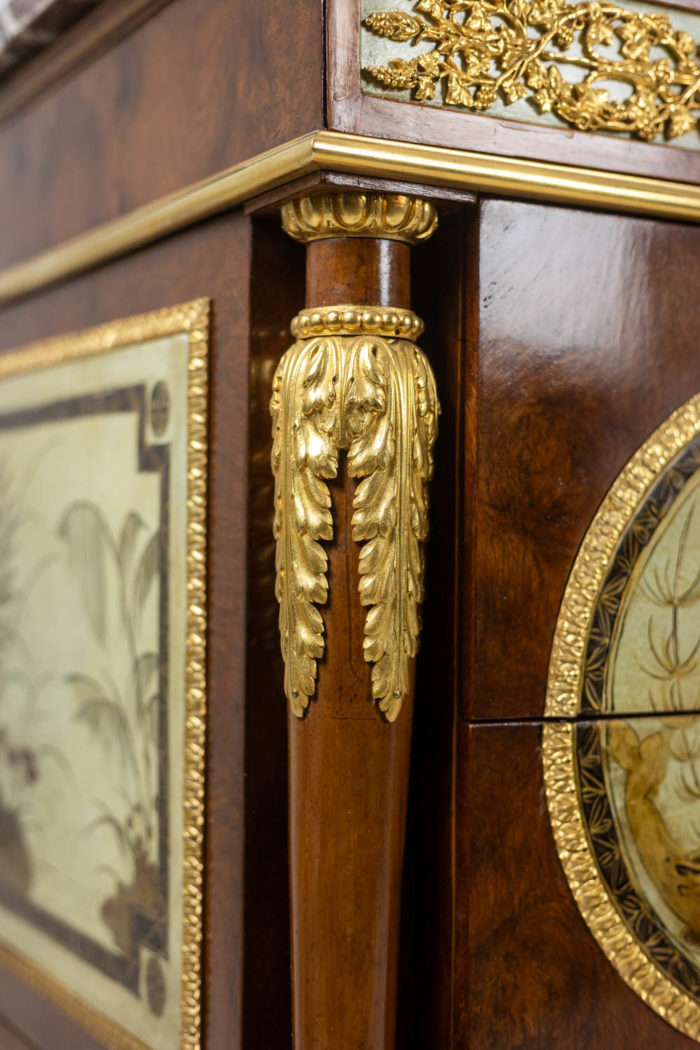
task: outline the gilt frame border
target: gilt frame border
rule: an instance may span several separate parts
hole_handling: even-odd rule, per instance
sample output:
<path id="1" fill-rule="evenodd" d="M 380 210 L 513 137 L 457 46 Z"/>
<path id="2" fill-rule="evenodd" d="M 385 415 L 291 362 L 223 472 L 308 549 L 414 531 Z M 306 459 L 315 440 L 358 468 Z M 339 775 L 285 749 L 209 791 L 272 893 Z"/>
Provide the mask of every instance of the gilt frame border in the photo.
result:
<path id="1" fill-rule="evenodd" d="M 181 1050 L 201 1050 L 202 1007 L 203 883 L 205 796 L 207 595 L 206 588 L 206 524 L 207 502 L 209 342 L 211 303 L 204 298 L 21 346 L 0 355 L 0 378 L 53 366 L 69 361 L 92 357 L 120 347 L 180 333 L 189 335 L 187 406 L 187 528 L 186 584 L 187 592 L 185 663 L 184 798 L 182 981 L 180 990 Z M 0 965 L 113 1050 L 148 1050 L 147 1046 L 13 950 L 0 944 Z"/>
<path id="2" fill-rule="evenodd" d="M 583 665 L 596 603 L 602 585 L 623 534 L 642 499 L 659 474 L 691 440 L 700 433 L 700 393 L 681 406 L 657 428 L 631 458 L 616 478 L 601 504 L 583 539 L 569 577 L 559 610 L 549 664 L 544 716 L 548 719 L 571 719 L 579 716 L 583 679 Z"/>
<path id="3" fill-rule="evenodd" d="M 694 1040 L 700 1041 L 700 1004 L 655 965 L 628 928 L 605 885 L 591 848 L 582 814 L 576 760 L 576 722 L 547 722 L 542 729 L 542 758 L 547 805 L 557 852 L 577 907 L 592 935 L 611 964 L 636 995 L 667 1022 Z"/>
<path id="4" fill-rule="evenodd" d="M 557 852 L 577 907 L 604 954 L 629 987 L 653 1010 L 681 1032 L 700 1042 L 700 1003 L 655 964 L 631 932 L 604 881 L 584 822 L 577 756 L 577 729 L 595 720 L 595 712 L 581 712 L 586 656 L 593 619 L 603 585 L 625 532 L 659 476 L 700 432 L 700 393 L 681 405 L 650 435 L 617 475 L 587 530 L 570 573 L 559 610 L 550 658 L 542 735 L 542 760 L 546 801 Z"/>

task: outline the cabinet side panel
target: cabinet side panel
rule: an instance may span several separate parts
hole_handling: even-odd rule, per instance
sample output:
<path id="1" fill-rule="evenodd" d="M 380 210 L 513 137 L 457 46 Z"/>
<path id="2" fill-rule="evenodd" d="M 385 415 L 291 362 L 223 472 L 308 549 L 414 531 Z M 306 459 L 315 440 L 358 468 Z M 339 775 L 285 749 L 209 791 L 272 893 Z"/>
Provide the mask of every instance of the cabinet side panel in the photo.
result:
<path id="1" fill-rule="evenodd" d="M 207 295 L 212 301 L 210 441 L 208 717 L 204 995 L 204 1036 L 206 1045 L 240 1047 L 244 907 L 243 874 L 245 653 L 246 637 L 246 533 L 249 331 L 250 221 L 239 213 L 209 223 L 3 312 L 0 324 L 0 345 L 3 350 L 35 340 Z M 86 1050 L 96 1045 L 47 1004 L 4 974 L 0 975 L 0 1012 L 40 1048 Z M 251 937 L 249 952 L 255 952 L 255 937 Z"/>
<path id="2" fill-rule="evenodd" d="M 462 628 L 465 651 L 473 629 L 476 647 L 466 717 L 498 719 L 539 716 L 543 712 L 548 662 L 559 604 L 576 552 L 600 502 L 623 465 L 666 417 L 700 389 L 697 288 L 700 277 L 700 230 L 693 226 L 489 199 L 481 205 L 479 262 L 473 620 L 466 618 Z"/>
<path id="3" fill-rule="evenodd" d="M 322 125 L 322 10 L 320 2 L 238 0 L 234 4 L 210 0 L 180 0 L 166 6 L 108 52 L 57 85 L 0 128 L 0 268 L 11 264 Z"/>
<path id="4" fill-rule="evenodd" d="M 541 756 L 541 723 L 472 725 L 462 724 L 459 733 L 456 994 L 459 1050 L 500 1050 L 504 1047 L 526 1047 L 530 1050 L 577 1050 L 584 1045 L 592 1050 L 689 1050 L 698 1044 L 668 1025 L 629 989 L 602 953 L 576 907 L 557 856 L 545 800 Z"/>

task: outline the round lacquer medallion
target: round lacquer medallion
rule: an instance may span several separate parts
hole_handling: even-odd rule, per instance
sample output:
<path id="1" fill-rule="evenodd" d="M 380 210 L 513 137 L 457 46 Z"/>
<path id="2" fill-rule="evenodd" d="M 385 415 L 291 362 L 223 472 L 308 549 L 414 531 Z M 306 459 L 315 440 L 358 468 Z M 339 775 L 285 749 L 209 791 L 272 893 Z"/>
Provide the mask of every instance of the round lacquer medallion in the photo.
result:
<path id="1" fill-rule="evenodd" d="M 550 663 L 546 715 L 550 720 L 543 731 L 543 756 L 549 813 L 559 854 L 578 908 L 606 955 L 632 989 L 669 1022 L 700 1042 L 700 397 L 696 397 L 671 416 L 634 456 L 615 481 L 584 538 L 563 597 Z"/>

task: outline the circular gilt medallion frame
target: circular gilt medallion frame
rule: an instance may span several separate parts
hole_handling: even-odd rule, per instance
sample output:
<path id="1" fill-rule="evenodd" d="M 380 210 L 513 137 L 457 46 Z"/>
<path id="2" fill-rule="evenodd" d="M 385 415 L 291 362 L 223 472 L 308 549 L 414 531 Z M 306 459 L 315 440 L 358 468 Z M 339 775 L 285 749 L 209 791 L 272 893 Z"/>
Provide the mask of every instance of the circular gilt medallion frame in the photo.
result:
<path id="1" fill-rule="evenodd" d="M 700 586 L 687 581 L 700 575 L 700 541 L 684 554 L 663 560 L 671 543 L 687 545 L 689 522 L 700 538 L 700 512 L 693 518 L 693 503 L 700 503 L 700 394 L 676 411 L 638 450 L 613 483 L 582 542 L 562 600 L 550 661 L 543 736 L 543 762 L 548 809 L 559 856 L 578 908 L 606 956 L 633 991 L 670 1024 L 700 1042 L 700 938 L 691 905 L 700 912 L 700 825 L 697 829 L 698 845 L 693 849 L 678 831 L 679 806 L 668 816 L 670 789 L 661 779 L 667 775 L 682 782 L 691 767 L 678 742 L 697 737 L 700 769 L 700 690 L 679 704 L 676 665 L 699 655 L 683 636 L 679 647 L 678 611 L 689 594 L 700 612 Z M 634 696 L 638 708 L 619 700 L 636 682 L 627 667 L 617 670 L 621 648 L 634 629 L 639 650 L 650 650 L 652 661 L 671 661 L 668 673 L 655 674 L 656 664 L 638 661 L 661 698 L 660 704 Z M 674 635 L 660 638 L 650 616 L 648 632 L 638 626 L 647 615 L 643 601 L 662 605 L 667 597 Z M 700 807 L 700 786 L 689 802 Z"/>

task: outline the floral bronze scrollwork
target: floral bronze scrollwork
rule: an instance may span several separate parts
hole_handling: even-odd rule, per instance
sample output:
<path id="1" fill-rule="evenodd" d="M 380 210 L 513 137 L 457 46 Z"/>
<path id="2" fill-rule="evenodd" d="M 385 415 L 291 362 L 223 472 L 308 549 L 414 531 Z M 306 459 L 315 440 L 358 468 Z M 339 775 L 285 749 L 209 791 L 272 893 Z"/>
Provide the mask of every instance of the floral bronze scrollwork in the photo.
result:
<path id="1" fill-rule="evenodd" d="M 374 34 L 404 44 L 432 43 L 432 48 L 410 58 L 397 57 L 386 65 L 365 67 L 364 73 L 388 90 L 411 90 L 416 100 L 431 100 L 444 83 L 444 104 L 487 112 L 499 98 L 508 105 L 527 98 L 542 112 L 552 112 L 577 129 L 587 131 L 627 132 L 649 141 L 662 135 L 671 140 L 697 128 L 700 105 L 700 65 L 697 58 L 697 42 L 687 31 L 675 29 L 669 15 L 659 12 L 642 13 L 605 1 L 574 3 L 558 0 L 419 0 L 411 14 L 401 11 L 371 12 L 363 23 Z M 566 79 L 561 67 L 578 67 L 583 75 L 576 83 Z M 616 100 L 604 84 L 624 84 L 626 96 Z"/>

